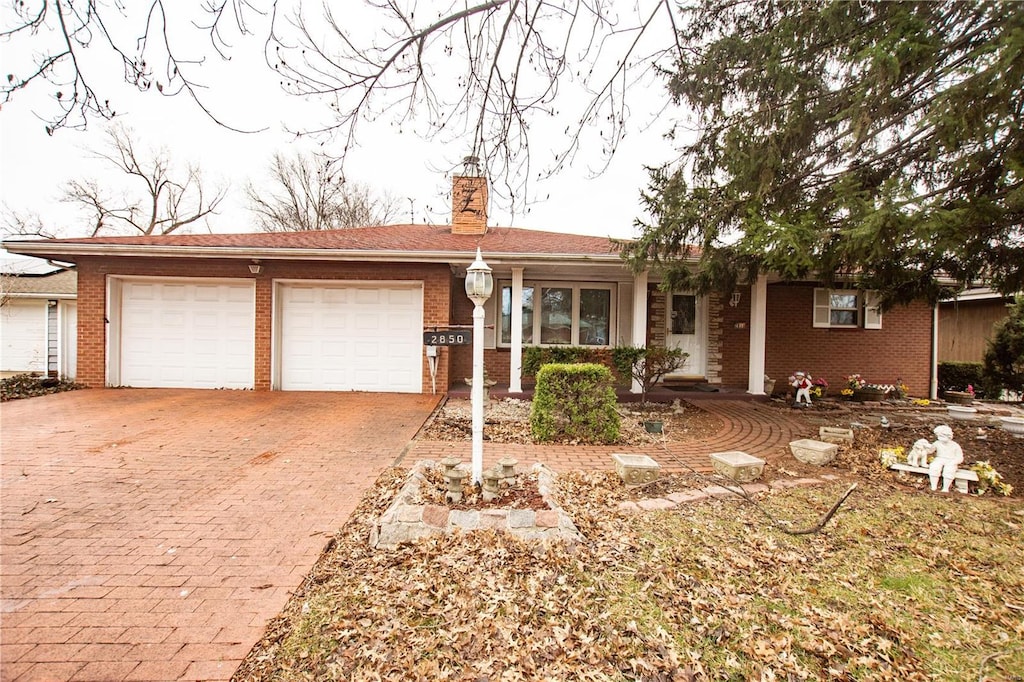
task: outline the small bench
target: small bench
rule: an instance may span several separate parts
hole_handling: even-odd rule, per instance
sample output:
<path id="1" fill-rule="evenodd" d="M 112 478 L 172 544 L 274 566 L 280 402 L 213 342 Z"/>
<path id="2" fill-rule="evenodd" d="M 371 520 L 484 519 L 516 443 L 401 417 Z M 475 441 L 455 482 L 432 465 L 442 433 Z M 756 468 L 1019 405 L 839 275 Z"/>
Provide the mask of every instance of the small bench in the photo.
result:
<path id="1" fill-rule="evenodd" d="M 968 482 L 971 481 L 977 482 L 979 479 L 978 474 L 974 471 L 966 469 L 958 469 L 954 478 L 954 485 L 958 492 L 968 494 Z M 916 466 L 905 463 L 895 463 L 890 466 L 890 469 L 920 474 L 929 475 L 929 469 L 926 467 Z"/>

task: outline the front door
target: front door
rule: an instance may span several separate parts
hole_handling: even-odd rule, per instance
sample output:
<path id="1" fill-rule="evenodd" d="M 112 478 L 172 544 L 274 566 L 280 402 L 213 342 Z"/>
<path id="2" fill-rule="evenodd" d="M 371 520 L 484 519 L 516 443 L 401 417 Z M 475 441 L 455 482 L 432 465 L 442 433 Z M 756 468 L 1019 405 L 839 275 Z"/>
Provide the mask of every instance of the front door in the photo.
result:
<path id="1" fill-rule="evenodd" d="M 676 378 L 695 378 L 704 379 L 706 374 L 706 331 L 707 327 L 706 308 L 706 298 L 683 292 L 676 292 L 669 295 L 668 306 L 666 343 L 669 348 L 679 348 L 689 355 L 682 369 L 670 376 Z"/>

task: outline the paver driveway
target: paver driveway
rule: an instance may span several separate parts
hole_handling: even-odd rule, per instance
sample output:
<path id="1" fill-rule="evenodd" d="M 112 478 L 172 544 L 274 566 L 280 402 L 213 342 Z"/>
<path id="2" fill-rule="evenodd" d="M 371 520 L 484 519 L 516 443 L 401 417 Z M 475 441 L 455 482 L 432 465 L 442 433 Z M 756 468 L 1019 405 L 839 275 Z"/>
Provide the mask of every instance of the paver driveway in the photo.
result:
<path id="1" fill-rule="evenodd" d="M 227 679 L 306 574 L 324 546 L 380 472 L 397 458 L 438 402 L 430 395 L 95 389 L 5 403 L 0 408 L 0 597 L 0 678 L 4 680 L 100 680 Z"/>

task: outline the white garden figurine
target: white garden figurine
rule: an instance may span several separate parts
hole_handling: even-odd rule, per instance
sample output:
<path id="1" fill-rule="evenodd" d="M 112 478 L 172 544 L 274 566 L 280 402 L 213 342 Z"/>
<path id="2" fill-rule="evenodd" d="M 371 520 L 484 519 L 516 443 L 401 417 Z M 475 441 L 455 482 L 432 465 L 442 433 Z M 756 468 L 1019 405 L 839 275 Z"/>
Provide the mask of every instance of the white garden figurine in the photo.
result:
<path id="1" fill-rule="evenodd" d="M 913 466 L 928 467 L 928 454 L 934 451 L 932 444 L 924 438 L 916 440 L 907 456 L 907 463 Z"/>
<path id="2" fill-rule="evenodd" d="M 952 440 L 953 434 L 952 429 L 947 425 L 939 425 L 933 431 L 938 439 L 928 447 L 936 456 L 929 466 L 929 475 L 932 490 L 937 490 L 940 473 L 942 480 L 942 492 L 949 492 L 959 466 L 963 462 L 964 458 L 961 446 Z"/>
<path id="3" fill-rule="evenodd" d="M 812 379 L 810 375 L 798 370 L 794 376 L 789 377 L 790 384 L 796 389 L 796 393 L 794 401 L 794 406 L 800 405 L 802 400 L 807 405 L 811 405 L 810 391 L 812 384 Z"/>

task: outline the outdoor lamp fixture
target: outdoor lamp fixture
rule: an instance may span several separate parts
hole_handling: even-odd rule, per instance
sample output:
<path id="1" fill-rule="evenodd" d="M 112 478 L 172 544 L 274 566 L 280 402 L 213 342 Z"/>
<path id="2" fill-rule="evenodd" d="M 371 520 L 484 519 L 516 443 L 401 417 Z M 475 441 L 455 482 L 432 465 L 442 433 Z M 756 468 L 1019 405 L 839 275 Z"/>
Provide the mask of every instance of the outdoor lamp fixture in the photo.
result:
<path id="1" fill-rule="evenodd" d="M 260 274 L 262 270 L 262 267 L 258 259 L 253 259 L 252 263 L 248 266 L 249 270 L 252 274 Z"/>
<path id="2" fill-rule="evenodd" d="M 472 484 L 483 485 L 483 437 L 484 363 L 484 352 L 483 345 L 485 312 L 482 305 L 490 298 L 493 290 L 493 278 L 491 268 L 484 262 L 479 247 L 474 262 L 467 268 L 465 284 L 466 294 L 474 304 L 473 319 L 473 371 L 471 391 L 472 431 Z"/>

